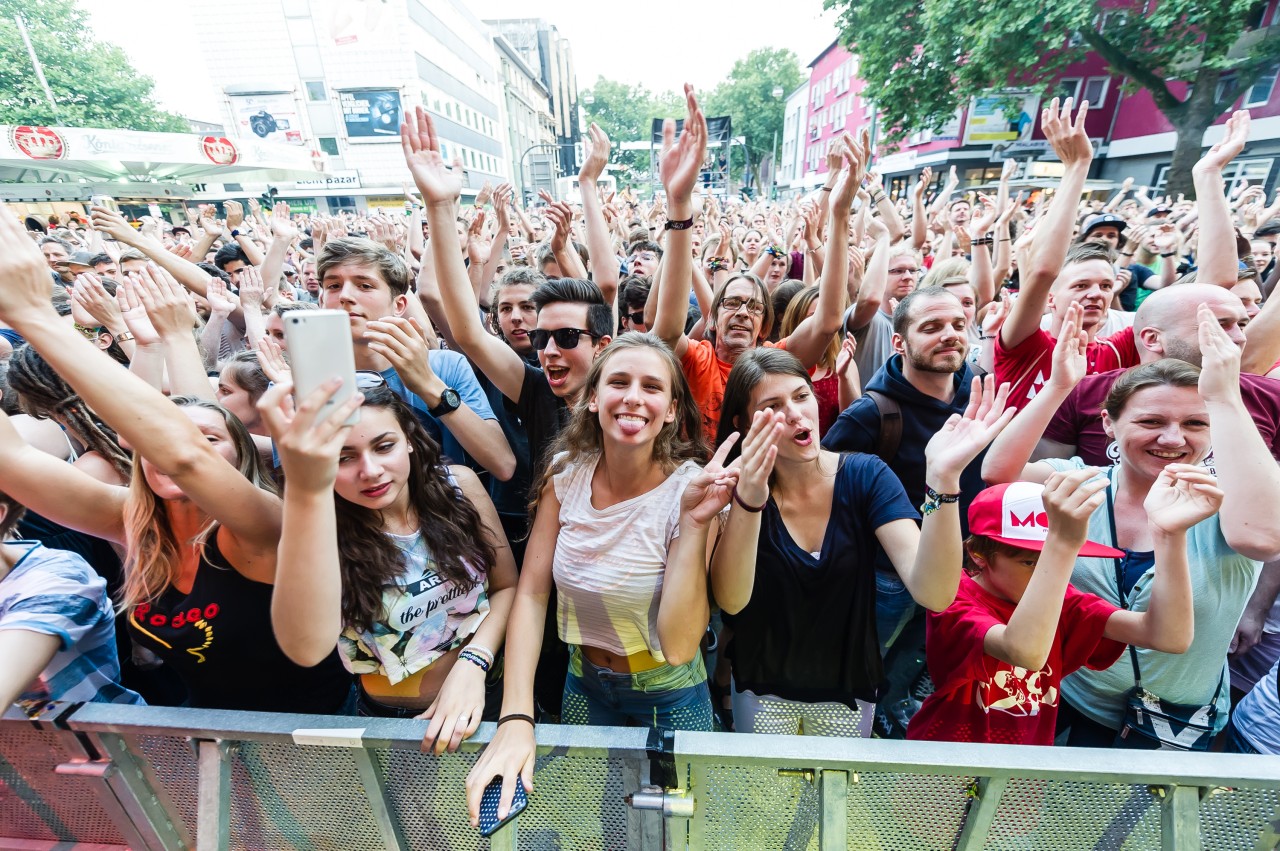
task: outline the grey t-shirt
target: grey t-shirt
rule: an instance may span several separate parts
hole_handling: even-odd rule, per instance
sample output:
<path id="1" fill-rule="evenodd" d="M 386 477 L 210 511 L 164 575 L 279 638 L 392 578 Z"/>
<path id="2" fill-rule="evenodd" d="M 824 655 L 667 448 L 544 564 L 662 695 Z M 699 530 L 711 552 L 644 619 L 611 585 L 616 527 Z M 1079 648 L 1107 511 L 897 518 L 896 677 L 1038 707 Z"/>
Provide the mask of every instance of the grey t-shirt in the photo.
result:
<path id="1" fill-rule="evenodd" d="M 891 318 L 881 310 L 877 310 L 869 324 L 853 332 L 857 346 L 854 361 L 859 370 L 861 384 L 864 391 L 872 376 L 881 368 L 894 353 L 892 342 L 893 331 Z M 854 308 L 850 307 L 845 313 L 843 327 L 847 329 L 852 318 Z"/>

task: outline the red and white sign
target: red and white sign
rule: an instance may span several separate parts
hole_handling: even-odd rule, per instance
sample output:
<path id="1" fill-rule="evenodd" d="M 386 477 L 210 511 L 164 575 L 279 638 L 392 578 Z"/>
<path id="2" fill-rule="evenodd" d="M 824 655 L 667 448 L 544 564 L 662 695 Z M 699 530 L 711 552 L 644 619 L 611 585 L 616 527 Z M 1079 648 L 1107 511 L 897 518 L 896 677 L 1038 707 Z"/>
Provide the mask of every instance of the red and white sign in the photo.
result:
<path id="1" fill-rule="evenodd" d="M 239 160 L 239 154 L 237 148 L 231 141 L 224 137 L 205 136 L 202 141 L 202 150 L 207 158 L 216 165 L 233 165 Z"/>
<path id="2" fill-rule="evenodd" d="M 55 130 L 45 127 L 23 125 L 14 127 L 11 132 L 11 140 L 14 148 L 31 159 L 40 160 L 60 160 L 66 155 L 66 143 Z"/>

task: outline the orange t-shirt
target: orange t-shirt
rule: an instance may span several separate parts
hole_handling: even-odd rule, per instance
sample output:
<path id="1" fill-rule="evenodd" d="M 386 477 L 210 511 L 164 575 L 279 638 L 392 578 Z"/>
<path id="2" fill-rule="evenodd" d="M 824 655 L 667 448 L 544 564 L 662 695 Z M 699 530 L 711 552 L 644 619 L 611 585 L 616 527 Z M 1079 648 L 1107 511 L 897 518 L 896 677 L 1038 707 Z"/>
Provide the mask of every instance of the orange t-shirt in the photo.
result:
<path id="1" fill-rule="evenodd" d="M 732 365 L 716 356 L 714 344 L 707 340 L 689 340 L 681 364 L 692 393 L 699 407 L 706 439 L 714 448 L 719 422 L 723 396 Z M 767 341 L 761 345 L 786 350 L 786 339 L 775 343 Z"/>

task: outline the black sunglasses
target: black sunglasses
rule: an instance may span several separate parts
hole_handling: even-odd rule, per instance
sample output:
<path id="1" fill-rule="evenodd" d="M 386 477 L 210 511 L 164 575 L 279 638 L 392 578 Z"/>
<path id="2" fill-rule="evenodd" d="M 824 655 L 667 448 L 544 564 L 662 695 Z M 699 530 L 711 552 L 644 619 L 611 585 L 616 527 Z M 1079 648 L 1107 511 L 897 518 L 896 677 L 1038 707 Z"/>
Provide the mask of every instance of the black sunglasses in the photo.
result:
<path id="1" fill-rule="evenodd" d="M 542 329 L 534 329 L 529 332 L 529 338 L 535 350 L 541 351 L 545 349 L 550 339 L 554 338 L 557 348 L 566 350 L 576 348 L 582 335 L 587 335 L 593 342 L 599 337 L 584 329 L 570 328 L 561 328 L 550 331 Z"/>
<path id="2" fill-rule="evenodd" d="M 627 317 L 632 325 L 641 325 L 645 323 L 644 311 L 632 312 L 627 314 Z"/>

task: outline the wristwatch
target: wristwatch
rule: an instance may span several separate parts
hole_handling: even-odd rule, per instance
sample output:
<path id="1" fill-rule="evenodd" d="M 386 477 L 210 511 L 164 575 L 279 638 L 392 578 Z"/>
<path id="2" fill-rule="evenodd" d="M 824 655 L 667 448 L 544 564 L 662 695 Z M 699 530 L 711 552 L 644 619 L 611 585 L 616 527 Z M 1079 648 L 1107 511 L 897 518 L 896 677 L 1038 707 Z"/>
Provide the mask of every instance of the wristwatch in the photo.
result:
<path id="1" fill-rule="evenodd" d="M 439 404 L 429 409 L 428 413 L 432 416 L 438 418 L 445 416 L 459 409 L 461 405 L 461 398 L 457 391 L 452 387 L 448 387 L 441 392 Z"/>

